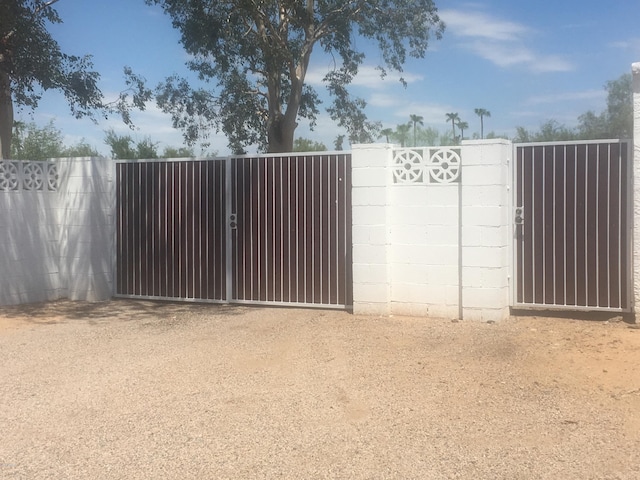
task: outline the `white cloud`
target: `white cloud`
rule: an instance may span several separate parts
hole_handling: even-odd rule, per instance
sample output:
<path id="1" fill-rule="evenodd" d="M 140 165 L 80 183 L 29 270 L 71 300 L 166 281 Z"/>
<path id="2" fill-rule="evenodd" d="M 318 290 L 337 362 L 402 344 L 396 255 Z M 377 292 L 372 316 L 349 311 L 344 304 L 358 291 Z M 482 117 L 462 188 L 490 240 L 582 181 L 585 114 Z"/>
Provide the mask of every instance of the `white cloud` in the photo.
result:
<path id="1" fill-rule="evenodd" d="M 574 67 L 571 62 L 558 55 L 539 53 L 528 46 L 528 39 L 535 34 L 535 30 L 523 24 L 507 20 L 479 11 L 444 10 L 440 14 L 447 25 L 448 32 L 455 36 L 464 40 L 459 45 L 502 68 L 521 67 L 534 73 L 561 72 L 573 71 Z"/>
<path id="2" fill-rule="evenodd" d="M 589 100 L 595 100 L 597 101 L 604 100 L 606 96 L 606 92 L 603 90 L 586 90 L 588 91 L 576 92 L 558 93 L 554 94 L 535 96 L 528 99 L 523 103 L 526 105 L 555 104 L 562 102 L 582 101 Z"/>
<path id="3" fill-rule="evenodd" d="M 482 38 L 497 41 L 511 41 L 520 39 L 526 34 L 530 32 L 530 28 L 514 22 L 503 20 L 497 18 L 481 12 L 476 12 L 452 10 L 442 10 L 439 15 L 445 22 L 448 30 L 458 36 L 477 38 Z"/>
<path id="4" fill-rule="evenodd" d="M 403 72 L 387 71 L 386 77 L 382 78 L 379 70 L 374 65 L 364 65 L 359 68 L 357 76 L 353 80 L 351 85 L 374 89 L 383 89 L 389 86 L 397 86 L 402 78 L 409 84 L 422 80 L 424 77 L 418 74 L 414 74 L 410 72 Z M 328 68 L 313 67 L 309 69 L 305 79 L 306 83 L 316 86 L 322 85 L 324 77 L 332 69 Z"/>

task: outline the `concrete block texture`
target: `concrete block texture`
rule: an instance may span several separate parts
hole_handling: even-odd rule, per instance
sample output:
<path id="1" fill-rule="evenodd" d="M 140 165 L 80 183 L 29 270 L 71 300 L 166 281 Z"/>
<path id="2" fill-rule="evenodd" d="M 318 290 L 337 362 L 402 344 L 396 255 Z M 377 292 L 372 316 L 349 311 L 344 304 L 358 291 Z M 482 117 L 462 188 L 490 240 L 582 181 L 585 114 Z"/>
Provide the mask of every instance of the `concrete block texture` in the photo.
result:
<path id="1" fill-rule="evenodd" d="M 640 181 L 636 181 L 640 176 L 640 62 L 632 64 L 633 90 L 633 107 L 634 129 L 634 159 L 633 163 L 634 167 L 633 179 L 634 177 L 633 191 L 634 205 L 633 209 L 634 219 L 634 234 L 633 257 L 634 273 L 633 271 L 634 291 L 634 309 L 637 323 L 640 323 Z"/>
<path id="2" fill-rule="evenodd" d="M 115 203 L 112 160 L 102 158 L 52 159 L 58 170 L 58 190 L 29 191 L 25 190 L 0 193 L 0 245 L 4 254 L 0 262 L 0 304 L 30 303 L 67 297 L 78 300 L 96 301 L 111 298 L 113 290 L 113 269 L 114 207 Z"/>
<path id="3" fill-rule="evenodd" d="M 377 314 L 386 311 L 393 314 L 424 315 L 458 318 L 460 308 L 474 319 L 482 320 L 502 318 L 509 309 L 508 283 L 509 215 L 508 167 L 512 149 L 511 143 L 504 140 L 463 142 L 461 149 L 462 170 L 459 183 L 437 184 L 395 183 L 393 179 L 393 149 L 378 147 L 374 149 L 356 148 L 352 151 L 354 165 L 361 169 L 373 168 L 375 174 L 361 176 L 357 187 L 358 205 L 353 211 L 354 243 L 353 247 L 354 271 L 367 272 L 366 284 L 357 285 L 366 278 L 354 274 L 354 307 L 361 302 Z M 369 203 L 364 192 L 380 197 L 379 209 L 360 205 Z M 382 305 L 387 291 L 390 305 L 386 310 Z M 368 261 L 375 265 L 376 269 L 364 270 Z M 380 295 L 374 302 L 371 295 Z M 366 228 L 376 225 L 375 231 Z"/>

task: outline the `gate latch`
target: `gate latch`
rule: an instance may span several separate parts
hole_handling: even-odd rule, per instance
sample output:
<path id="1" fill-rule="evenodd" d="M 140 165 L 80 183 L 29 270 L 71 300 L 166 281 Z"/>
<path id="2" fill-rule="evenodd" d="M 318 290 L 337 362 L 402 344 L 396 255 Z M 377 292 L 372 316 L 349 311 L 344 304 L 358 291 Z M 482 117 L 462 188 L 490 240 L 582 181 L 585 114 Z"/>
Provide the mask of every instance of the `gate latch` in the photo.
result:
<path id="1" fill-rule="evenodd" d="M 515 207 L 514 210 L 514 220 L 515 224 L 520 225 L 524 224 L 524 207 L 520 206 L 521 207 Z"/>
<path id="2" fill-rule="evenodd" d="M 237 218 L 236 214 L 231 214 L 229 218 L 229 225 L 231 229 L 237 229 Z"/>

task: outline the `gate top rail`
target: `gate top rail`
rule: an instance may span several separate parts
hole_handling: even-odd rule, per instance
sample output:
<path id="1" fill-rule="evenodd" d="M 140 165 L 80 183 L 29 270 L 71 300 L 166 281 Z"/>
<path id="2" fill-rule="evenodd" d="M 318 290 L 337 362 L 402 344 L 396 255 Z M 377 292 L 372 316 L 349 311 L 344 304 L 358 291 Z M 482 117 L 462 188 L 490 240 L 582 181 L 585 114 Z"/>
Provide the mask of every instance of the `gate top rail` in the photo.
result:
<path id="1" fill-rule="evenodd" d="M 202 156 L 188 157 L 166 158 L 136 159 L 115 159 L 115 163 L 143 163 L 166 162 L 210 161 L 224 161 L 232 159 L 276 158 L 280 158 L 287 157 L 292 158 L 321 157 L 328 156 L 351 155 L 351 150 L 345 150 L 341 151 L 298 152 L 274 153 L 264 154 L 260 153 L 236 155 L 216 156 Z"/>
<path id="2" fill-rule="evenodd" d="M 542 146 L 582 145 L 589 144 L 596 144 L 619 143 L 619 144 L 626 143 L 630 143 L 632 139 L 597 139 L 593 140 L 578 140 L 556 141 L 552 141 L 530 142 L 514 143 L 514 147 Z"/>

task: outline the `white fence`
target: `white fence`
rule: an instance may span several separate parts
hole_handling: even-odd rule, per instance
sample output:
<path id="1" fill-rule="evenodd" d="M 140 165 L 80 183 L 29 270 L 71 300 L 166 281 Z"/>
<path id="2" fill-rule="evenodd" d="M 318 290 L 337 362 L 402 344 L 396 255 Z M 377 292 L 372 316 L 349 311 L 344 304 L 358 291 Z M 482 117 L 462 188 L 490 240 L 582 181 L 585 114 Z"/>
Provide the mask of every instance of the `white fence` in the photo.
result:
<path id="1" fill-rule="evenodd" d="M 112 296 L 113 212 L 112 161 L 100 158 L 76 158 L 42 162 L 0 161 L 0 288 L 0 305 L 36 302 L 67 297 L 76 300 L 104 300 Z"/>
<path id="2" fill-rule="evenodd" d="M 509 315 L 509 165 L 512 147 L 506 140 L 465 142 L 455 149 L 411 149 L 395 150 L 391 145 L 358 145 L 353 148 L 353 246 L 354 312 L 376 314 L 426 315 L 451 318 L 464 318 L 482 320 L 500 320 Z"/>
<path id="3" fill-rule="evenodd" d="M 355 313 L 425 315 L 488 321 L 506 319 L 512 299 L 511 269 L 513 230 L 510 182 L 512 144 L 505 140 L 465 141 L 457 148 L 399 150 L 387 144 L 355 145 L 352 152 L 353 309 Z M 113 295 L 115 186 L 113 182 L 114 161 L 99 158 L 60 159 L 54 162 L 0 162 L 0 304 L 28 303 L 65 297 L 81 300 L 105 300 Z M 639 62 L 633 66 L 634 88 L 634 178 L 640 178 L 640 66 Z M 633 241 L 633 309 L 640 304 L 640 241 Z M 640 182 L 633 182 L 634 238 L 640 240 Z"/>

